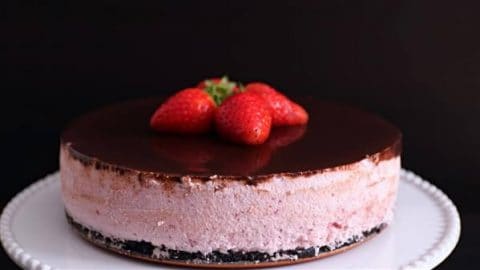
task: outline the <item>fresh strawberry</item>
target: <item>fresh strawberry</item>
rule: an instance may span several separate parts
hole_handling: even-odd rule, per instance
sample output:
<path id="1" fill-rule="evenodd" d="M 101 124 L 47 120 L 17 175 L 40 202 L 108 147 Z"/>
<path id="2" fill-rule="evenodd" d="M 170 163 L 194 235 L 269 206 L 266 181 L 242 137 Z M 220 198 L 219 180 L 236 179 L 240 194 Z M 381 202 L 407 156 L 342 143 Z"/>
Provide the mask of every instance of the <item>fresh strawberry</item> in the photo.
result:
<path id="1" fill-rule="evenodd" d="M 209 131 L 213 123 L 214 112 L 216 107 L 215 102 L 209 94 L 203 90 L 198 88 L 189 88 L 178 92 L 166 100 L 154 113 L 150 120 L 150 125 L 155 131 L 186 134 L 187 133 L 203 133 Z"/>
<path id="2" fill-rule="evenodd" d="M 212 96 L 217 105 L 219 105 L 228 97 L 233 94 L 240 92 L 242 87 L 238 84 L 230 80 L 225 76 L 221 78 L 213 78 L 202 81 L 198 83 L 197 88 L 203 89 Z"/>
<path id="3" fill-rule="evenodd" d="M 255 82 L 248 84 L 245 88 L 245 92 L 255 93 L 263 97 L 268 104 L 272 112 L 272 122 L 273 126 L 298 125 L 302 125 L 307 123 L 308 119 L 308 115 L 304 108 L 289 99 L 284 95 L 279 92 L 270 86 L 264 83 Z"/>
<path id="4" fill-rule="evenodd" d="M 304 135 L 307 129 L 306 125 L 297 125 L 293 126 L 284 126 L 273 128 L 270 137 L 266 143 L 268 145 L 273 149 L 284 147 L 293 143 L 301 139 Z"/>
<path id="5" fill-rule="evenodd" d="M 238 93 L 225 100 L 221 106 L 217 110 L 215 114 L 215 123 L 218 133 L 224 138 L 234 142 L 248 144 L 252 145 L 261 144 L 266 141 L 270 133 L 271 127 L 272 119 L 269 107 L 261 97 L 255 94 L 247 93 Z"/>

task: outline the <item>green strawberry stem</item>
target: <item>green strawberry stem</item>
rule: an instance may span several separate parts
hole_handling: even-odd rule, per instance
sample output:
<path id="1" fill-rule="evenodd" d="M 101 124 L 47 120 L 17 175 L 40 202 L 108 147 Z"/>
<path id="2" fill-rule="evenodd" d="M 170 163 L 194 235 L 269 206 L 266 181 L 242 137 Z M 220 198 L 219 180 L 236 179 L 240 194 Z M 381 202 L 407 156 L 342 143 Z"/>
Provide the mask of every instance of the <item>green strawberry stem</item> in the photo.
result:
<path id="1" fill-rule="evenodd" d="M 206 80 L 205 82 L 205 86 L 204 90 L 212 97 L 217 106 L 221 105 L 224 100 L 228 97 L 235 93 L 235 89 L 242 91 L 243 91 L 243 85 L 240 84 L 240 85 L 235 82 L 229 80 L 227 76 L 223 76 L 219 82 L 215 82 L 211 80 Z"/>

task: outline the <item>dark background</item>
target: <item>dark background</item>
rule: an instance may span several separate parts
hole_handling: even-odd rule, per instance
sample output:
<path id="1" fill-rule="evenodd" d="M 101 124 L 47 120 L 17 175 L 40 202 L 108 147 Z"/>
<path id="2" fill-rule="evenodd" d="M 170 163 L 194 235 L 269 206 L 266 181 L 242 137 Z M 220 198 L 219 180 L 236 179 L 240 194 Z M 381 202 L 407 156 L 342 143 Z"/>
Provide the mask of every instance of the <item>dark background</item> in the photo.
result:
<path id="1" fill-rule="evenodd" d="M 0 206 L 4 206 L 12 196 L 37 179 L 58 169 L 57 158 L 59 134 L 68 120 L 95 107 L 120 100 L 169 92 L 192 85 L 203 78 L 225 74 L 239 81 L 265 80 L 292 96 L 308 94 L 355 104 L 382 115 L 401 128 L 404 133 L 404 147 L 403 164 L 440 187 L 455 201 L 462 216 L 462 237 L 456 249 L 440 268 L 471 268 L 478 263 L 480 216 L 478 201 L 480 157 L 480 18 L 478 1 L 303 1 L 274 2 L 224 1 L 219 3 L 206 1 L 153 1 L 147 5 L 132 1 L 126 5 L 113 1 L 99 1 L 94 5 L 88 5 L 81 1 L 60 3 L 11 1 L 2 4 L 1 40 L 4 45 L 6 76 L 0 80 L 1 98 L 1 119 L 2 182 Z M 2 250 L 0 260 L 9 269 L 15 267 Z"/>

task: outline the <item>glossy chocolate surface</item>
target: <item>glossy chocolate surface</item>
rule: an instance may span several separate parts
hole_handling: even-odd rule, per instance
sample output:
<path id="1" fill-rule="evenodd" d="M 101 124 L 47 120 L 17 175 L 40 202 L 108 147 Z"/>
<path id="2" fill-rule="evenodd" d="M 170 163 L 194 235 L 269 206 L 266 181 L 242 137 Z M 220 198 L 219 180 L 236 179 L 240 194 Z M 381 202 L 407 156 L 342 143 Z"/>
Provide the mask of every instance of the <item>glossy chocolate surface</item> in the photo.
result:
<path id="1" fill-rule="evenodd" d="M 298 100 L 310 114 L 309 123 L 305 126 L 274 128 L 269 139 L 265 144 L 258 146 L 237 145 L 220 139 L 214 133 L 197 136 L 184 136 L 156 133 L 149 128 L 149 118 L 163 99 L 154 98 L 125 102 L 105 107 L 82 116 L 71 123 L 62 135 L 62 143 L 74 157 L 84 162 L 111 168 L 157 173 L 162 175 L 175 177 L 187 175 L 205 177 L 216 175 L 223 177 L 234 176 L 251 176 L 252 178 L 282 173 L 287 174 L 307 173 L 349 164 L 365 158 L 386 159 L 399 155 L 401 150 L 401 134 L 399 130 L 378 116 L 345 105 L 310 99 Z"/>

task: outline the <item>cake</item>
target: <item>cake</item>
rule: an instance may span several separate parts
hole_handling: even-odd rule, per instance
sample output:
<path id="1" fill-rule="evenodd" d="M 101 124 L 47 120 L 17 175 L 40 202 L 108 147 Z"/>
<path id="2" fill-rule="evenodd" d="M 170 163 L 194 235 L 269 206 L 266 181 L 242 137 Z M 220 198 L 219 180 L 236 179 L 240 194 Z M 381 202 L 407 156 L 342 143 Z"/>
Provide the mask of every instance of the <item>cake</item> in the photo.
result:
<path id="1" fill-rule="evenodd" d="M 187 135 L 157 134 L 148 127 L 148 119 L 164 98 L 150 98 L 114 104 L 86 114 L 75 120 L 66 128 L 61 137 L 60 164 L 62 194 L 68 222 L 86 239 L 97 245 L 125 255 L 162 263 L 206 267 L 264 266 L 305 261 L 318 258 L 351 248 L 385 229 L 392 221 L 400 171 L 401 134 L 397 128 L 376 115 L 338 103 L 306 98 L 300 102 L 310 114 L 309 125 L 273 128 L 267 143 L 255 146 L 238 145 L 221 140 L 215 134 Z"/>

